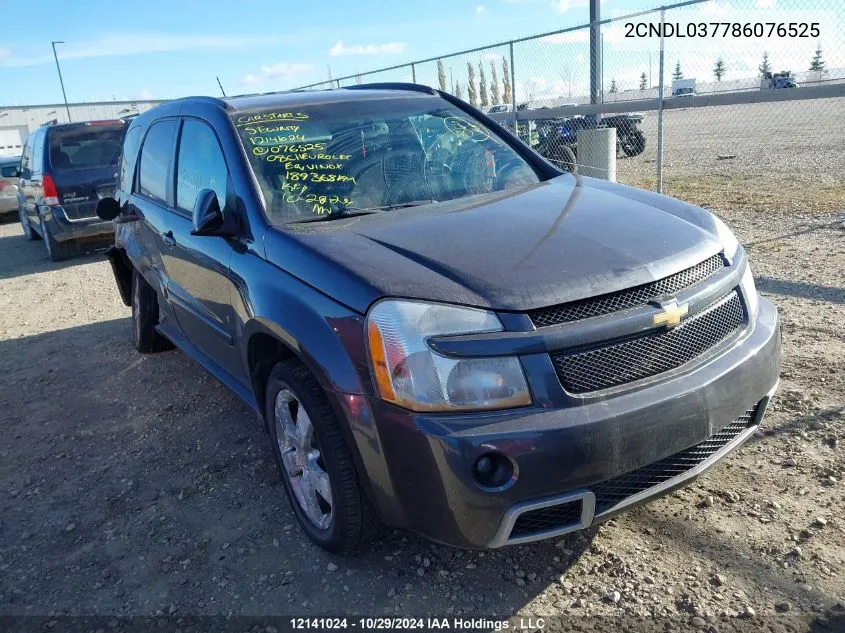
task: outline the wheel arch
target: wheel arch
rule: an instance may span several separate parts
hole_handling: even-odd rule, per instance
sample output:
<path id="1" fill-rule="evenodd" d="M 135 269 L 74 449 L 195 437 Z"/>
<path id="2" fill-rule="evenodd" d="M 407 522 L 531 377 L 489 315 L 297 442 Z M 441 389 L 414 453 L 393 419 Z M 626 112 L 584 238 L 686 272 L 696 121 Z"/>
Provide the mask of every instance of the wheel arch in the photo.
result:
<path id="1" fill-rule="evenodd" d="M 270 423 L 265 413 L 267 383 L 273 368 L 277 363 L 293 359 L 300 361 L 321 386 L 340 425 L 351 454 L 365 494 L 374 507 L 379 508 L 372 486 L 372 480 L 351 427 L 345 411 L 339 400 L 342 394 L 336 389 L 337 383 L 329 375 L 331 365 L 344 362 L 337 358 L 327 361 L 314 356 L 292 335 L 277 323 L 264 318 L 254 318 L 245 325 L 243 338 L 246 342 L 245 349 L 246 360 L 252 391 L 259 409 L 262 422 L 266 432 Z M 309 327 L 309 333 L 320 335 L 332 334 L 337 337 L 336 332 L 320 333 Z M 351 361 L 345 356 L 346 363 L 351 366 Z"/>

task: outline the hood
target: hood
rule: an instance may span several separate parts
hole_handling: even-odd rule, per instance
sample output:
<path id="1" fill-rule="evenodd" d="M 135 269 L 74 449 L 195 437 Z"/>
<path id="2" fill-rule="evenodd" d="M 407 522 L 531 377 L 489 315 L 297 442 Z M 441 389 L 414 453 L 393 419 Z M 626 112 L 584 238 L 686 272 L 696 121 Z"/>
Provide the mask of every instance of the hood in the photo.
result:
<path id="1" fill-rule="evenodd" d="M 722 250 L 711 216 L 706 211 L 668 197 L 596 179 L 567 175 L 529 187 L 418 207 L 325 222 L 287 225 L 269 230 L 264 243 L 268 260 L 351 308 L 363 312 L 378 298 L 389 296 L 439 301 L 509 311 L 523 311 L 611 292 L 657 280 L 693 265 Z"/>

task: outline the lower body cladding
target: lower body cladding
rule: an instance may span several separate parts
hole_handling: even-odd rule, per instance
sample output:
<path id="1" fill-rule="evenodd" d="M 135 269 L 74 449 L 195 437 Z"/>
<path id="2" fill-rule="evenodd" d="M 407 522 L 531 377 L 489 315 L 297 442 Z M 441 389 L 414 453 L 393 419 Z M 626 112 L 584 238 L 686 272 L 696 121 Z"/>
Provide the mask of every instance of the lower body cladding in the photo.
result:
<path id="1" fill-rule="evenodd" d="M 349 396 L 339 399 L 350 422 L 376 504 L 387 523 L 416 531 L 435 541 L 467 548 L 490 548 L 539 540 L 590 527 L 623 511 L 688 484 L 749 438 L 759 425 L 778 382 L 781 344 L 779 323 L 775 306 L 762 299 L 757 317 L 726 349 L 682 371 L 648 382 L 590 397 L 568 395 L 559 384 L 549 354 L 523 357 L 527 376 L 548 376 L 543 385 L 532 383 L 536 403 L 531 409 L 445 416 L 418 414 L 375 400 Z"/>

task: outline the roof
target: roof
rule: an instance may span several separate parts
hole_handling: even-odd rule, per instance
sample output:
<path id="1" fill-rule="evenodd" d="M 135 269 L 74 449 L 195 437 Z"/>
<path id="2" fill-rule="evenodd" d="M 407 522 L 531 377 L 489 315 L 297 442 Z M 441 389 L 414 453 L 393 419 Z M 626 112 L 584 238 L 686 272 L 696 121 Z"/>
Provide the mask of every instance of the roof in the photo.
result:
<path id="1" fill-rule="evenodd" d="M 78 121 L 67 123 L 45 123 L 41 125 L 44 127 L 48 127 L 51 129 L 63 129 L 79 127 L 89 124 L 126 123 L 128 117 L 126 118 L 104 119 L 100 120 Z"/>
<path id="2" fill-rule="evenodd" d="M 396 83 L 386 83 L 384 84 L 366 84 L 326 90 L 298 91 L 258 94 L 235 96 L 223 99 L 228 109 L 239 110 L 248 110 L 278 106 L 291 107 L 338 102 L 359 101 L 401 97 L 407 98 L 432 96 L 438 94 L 433 88 L 416 84 Z"/>

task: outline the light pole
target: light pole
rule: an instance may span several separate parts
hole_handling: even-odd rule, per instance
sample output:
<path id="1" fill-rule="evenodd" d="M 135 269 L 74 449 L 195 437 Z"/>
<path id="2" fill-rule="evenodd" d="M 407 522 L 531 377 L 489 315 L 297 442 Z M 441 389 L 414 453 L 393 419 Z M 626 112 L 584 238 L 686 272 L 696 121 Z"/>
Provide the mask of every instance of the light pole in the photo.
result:
<path id="1" fill-rule="evenodd" d="M 66 95 L 59 63 L 56 51 L 56 44 L 61 44 L 66 43 L 63 41 L 51 41 L 53 51 L 61 86 L 65 106 L 69 122 L 71 121 L 71 117 L 68 104 Z"/>

